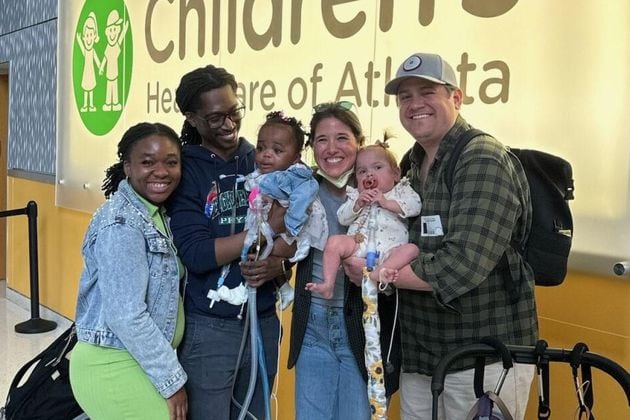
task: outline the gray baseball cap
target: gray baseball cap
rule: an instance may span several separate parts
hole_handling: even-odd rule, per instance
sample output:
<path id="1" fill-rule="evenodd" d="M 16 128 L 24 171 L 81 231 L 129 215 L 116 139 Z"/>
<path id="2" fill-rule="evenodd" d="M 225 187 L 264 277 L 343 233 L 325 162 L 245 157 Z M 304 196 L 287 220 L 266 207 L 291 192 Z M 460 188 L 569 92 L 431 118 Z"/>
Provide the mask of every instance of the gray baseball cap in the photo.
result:
<path id="1" fill-rule="evenodd" d="M 388 82 L 385 87 L 386 94 L 397 94 L 399 86 L 405 79 L 412 77 L 416 77 L 425 79 L 435 83 L 457 87 L 457 80 L 453 69 L 440 55 L 424 53 L 415 53 L 406 59 L 399 67 L 395 78 Z"/>

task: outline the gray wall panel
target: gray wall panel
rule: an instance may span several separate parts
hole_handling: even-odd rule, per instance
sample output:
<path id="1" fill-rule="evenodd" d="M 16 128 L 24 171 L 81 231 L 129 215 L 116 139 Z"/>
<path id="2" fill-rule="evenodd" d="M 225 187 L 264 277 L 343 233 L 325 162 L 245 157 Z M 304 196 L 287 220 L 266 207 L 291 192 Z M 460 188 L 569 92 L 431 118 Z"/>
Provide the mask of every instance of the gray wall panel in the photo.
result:
<path id="1" fill-rule="evenodd" d="M 56 154 L 56 97 L 57 1 L 40 1 L 0 0 L 0 7 L 3 12 L 8 8 L 8 15 L 19 21 L 18 13 L 30 14 L 30 21 L 22 20 L 22 24 L 29 22 L 30 26 L 0 35 L 0 62 L 9 62 L 9 111 L 8 168 L 43 174 L 54 175 Z M 35 18 L 54 18 L 41 23 L 33 23 Z M 2 12 L 3 28 L 7 27 L 7 17 Z"/>
<path id="2" fill-rule="evenodd" d="M 57 19 L 58 7 L 58 0 L 0 0 L 0 35 L 13 32 L 53 19 Z"/>

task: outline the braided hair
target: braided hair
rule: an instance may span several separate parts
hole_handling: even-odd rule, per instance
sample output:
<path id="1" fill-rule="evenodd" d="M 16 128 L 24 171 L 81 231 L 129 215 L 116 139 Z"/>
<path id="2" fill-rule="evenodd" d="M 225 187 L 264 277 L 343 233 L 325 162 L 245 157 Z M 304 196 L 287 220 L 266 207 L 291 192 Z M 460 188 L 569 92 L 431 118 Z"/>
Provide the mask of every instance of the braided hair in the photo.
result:
<path id="1" fill-rule="evenodd" d="M 210 65 L 198 68 L 186 74 L 181 78 L 180 83 L 176 90 L 175 100 L 181 113 L 194 112 L 201 108 L 201 94 L 216 89 L 229 85 L 236 93 L 237 84 L 233 75 L 223 68 Z M 182 143 L 197 145 L 202 144 L 202 140 L 197 130 L 185 119 L 181 132 Z"/>
<path id="2" fill-rule="evenodd" d="M 135 145 L 140 141 L 152 135 L 159 135 L 167 138 L 173 141 L 181 149 L 181 144 L 177 133 L 170 127 L 161 123 L 157 123 L 141 122 L 129 128 L 123 135 L 117 147 L 117 155 L 120 160 L 108 168 L 101 189 L 104 193 L 106 200 L 117 190 L 120 182 L 127 177 L 124 171 L 124 163 L 129 161 L 130 155 Z"/>
<path id="3" fill-rule="evenodd" d="M 287 115 L 282 111 L 272 111 L 266 115 L 266 120 L 260 128 L 261 131 L 266 126 L 273 124 L 278 124 L 286 126 L 291 129 L 295 141 L 296 151 L 301 152 L 304 146 L 305 139 L 307 135 L 301 122 L 295 118 Z"/>

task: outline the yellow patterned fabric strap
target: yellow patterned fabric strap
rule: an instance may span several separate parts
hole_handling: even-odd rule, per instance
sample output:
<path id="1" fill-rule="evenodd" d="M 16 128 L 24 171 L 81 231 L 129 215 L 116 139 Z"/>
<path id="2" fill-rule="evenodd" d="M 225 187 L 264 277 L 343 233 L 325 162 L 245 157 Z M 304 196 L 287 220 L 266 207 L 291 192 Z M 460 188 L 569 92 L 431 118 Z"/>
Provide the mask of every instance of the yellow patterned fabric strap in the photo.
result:
<path id="1" fill-rule="evenodd" d="M 365 267 L 363 271 L 362 288 L 362 297 L 364 305 L 364 310 L 362 318 L 365 335 L 365 362 L 368 375 L 368 381 L 367 388 L 372 420 L 387 419 L 387 403 L 384 379 L 384 371 L 380 343 L 380 321 L 378 313 L 378 293 L 377 286 L 369 277 L 369 273 Z"/>

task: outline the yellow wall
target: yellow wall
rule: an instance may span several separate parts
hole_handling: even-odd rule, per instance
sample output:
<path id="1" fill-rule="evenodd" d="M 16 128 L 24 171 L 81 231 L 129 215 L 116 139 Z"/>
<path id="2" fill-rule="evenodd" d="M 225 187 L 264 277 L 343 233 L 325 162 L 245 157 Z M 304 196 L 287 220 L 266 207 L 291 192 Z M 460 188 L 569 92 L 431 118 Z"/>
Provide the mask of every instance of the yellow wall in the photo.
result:
<path id="1" fill-rule="evenodd" d="M 587 343 L 592 351 L 612 359 L 627 369 L 630 365 L 630 286 L 628 279 L 597 276 L 584 273 L 571 273 L 563 285 L 552 288 L 537 288 L 537 297 L 541 335 L 554 348 L 571 348 L 578 340 Z M 54 206 L 54 185 L 9 177 L 8 208 L 23 208 L 30 199 L 38 202 L 39 265 L 40 299 L 42 304 L 69 318 L 74 318 L 74 308 L 82 262 L 80 252 L 83 235 L 90 219 L 90 215 Z M 8 218 L 7 278 L 9 287 L 25 295 L 29 295 L 27 220 L 25 216 Z M 628 418 L 629 410 L 625 396 L 618 385 L 606 375 L 595 370 L 594 375 L 596 417 L 606 419 Z M 572 418 L 576 406 L 569 365 L 555 363 L 551 370 L 551 392 L 553 416 L 559 419 Z M 290 324 L 290 311 L 283 311 L 282 316 L 284 339 L 281 348 L 280 372 L 277 383 L 280 419 L 293 419 L 293 371 L 286 370 Z M 536 394 L 534 386 L 527 419 L 535 419 Z M 398 419 L 398 396 L 393 401 L 390 419 Z"/>
<path id="2" fill-rule="evenodd" d="M 81 252 L 82 239 L 91 215 L 55 206 L 55 196 L 54 185 L 8 177 L 8 209 L 24 208 L 31 199 L 38 204 L 38 238 L 40 303 L 69 318 L 74 318 L 76 297 L 82 265 Z M 28 242 L 28 222 L 26 216 L 16 216 L 7 219 L 7 235 L 8 239 L 7 256 L 7 286 L 25 295 L 30 295 L 30 288 Z"/>
<path id="3" fill-rule="evenodd" d="M 572 349 L 577 341 L 586 343 L 591 351 L 611 359 L 626 369 L 630 369 L 630 288 L 630 283 L 628 279 L 611 276 L 598 276 L 587 273 L 573 272 L 561 286 L 550 288 L 538 288 L 536 293 L 540 326 L 540 337 L 546 339 L 551 347 Z M 628 403 L 620 386 L 606 374 L 594 368 L 593 377 L 595 403 L 594 410 L 595 417 L 605 419 L 615 419 L 630 418 Z M 551 397 L 553 418 L 564 419 L 573 417 L 577 401 L 575 396 L 570 367 L 566 364 L 556 364 L 551 366 Z M 534 407 L 532 399 L 530 399 L 530 407 Z"/>

